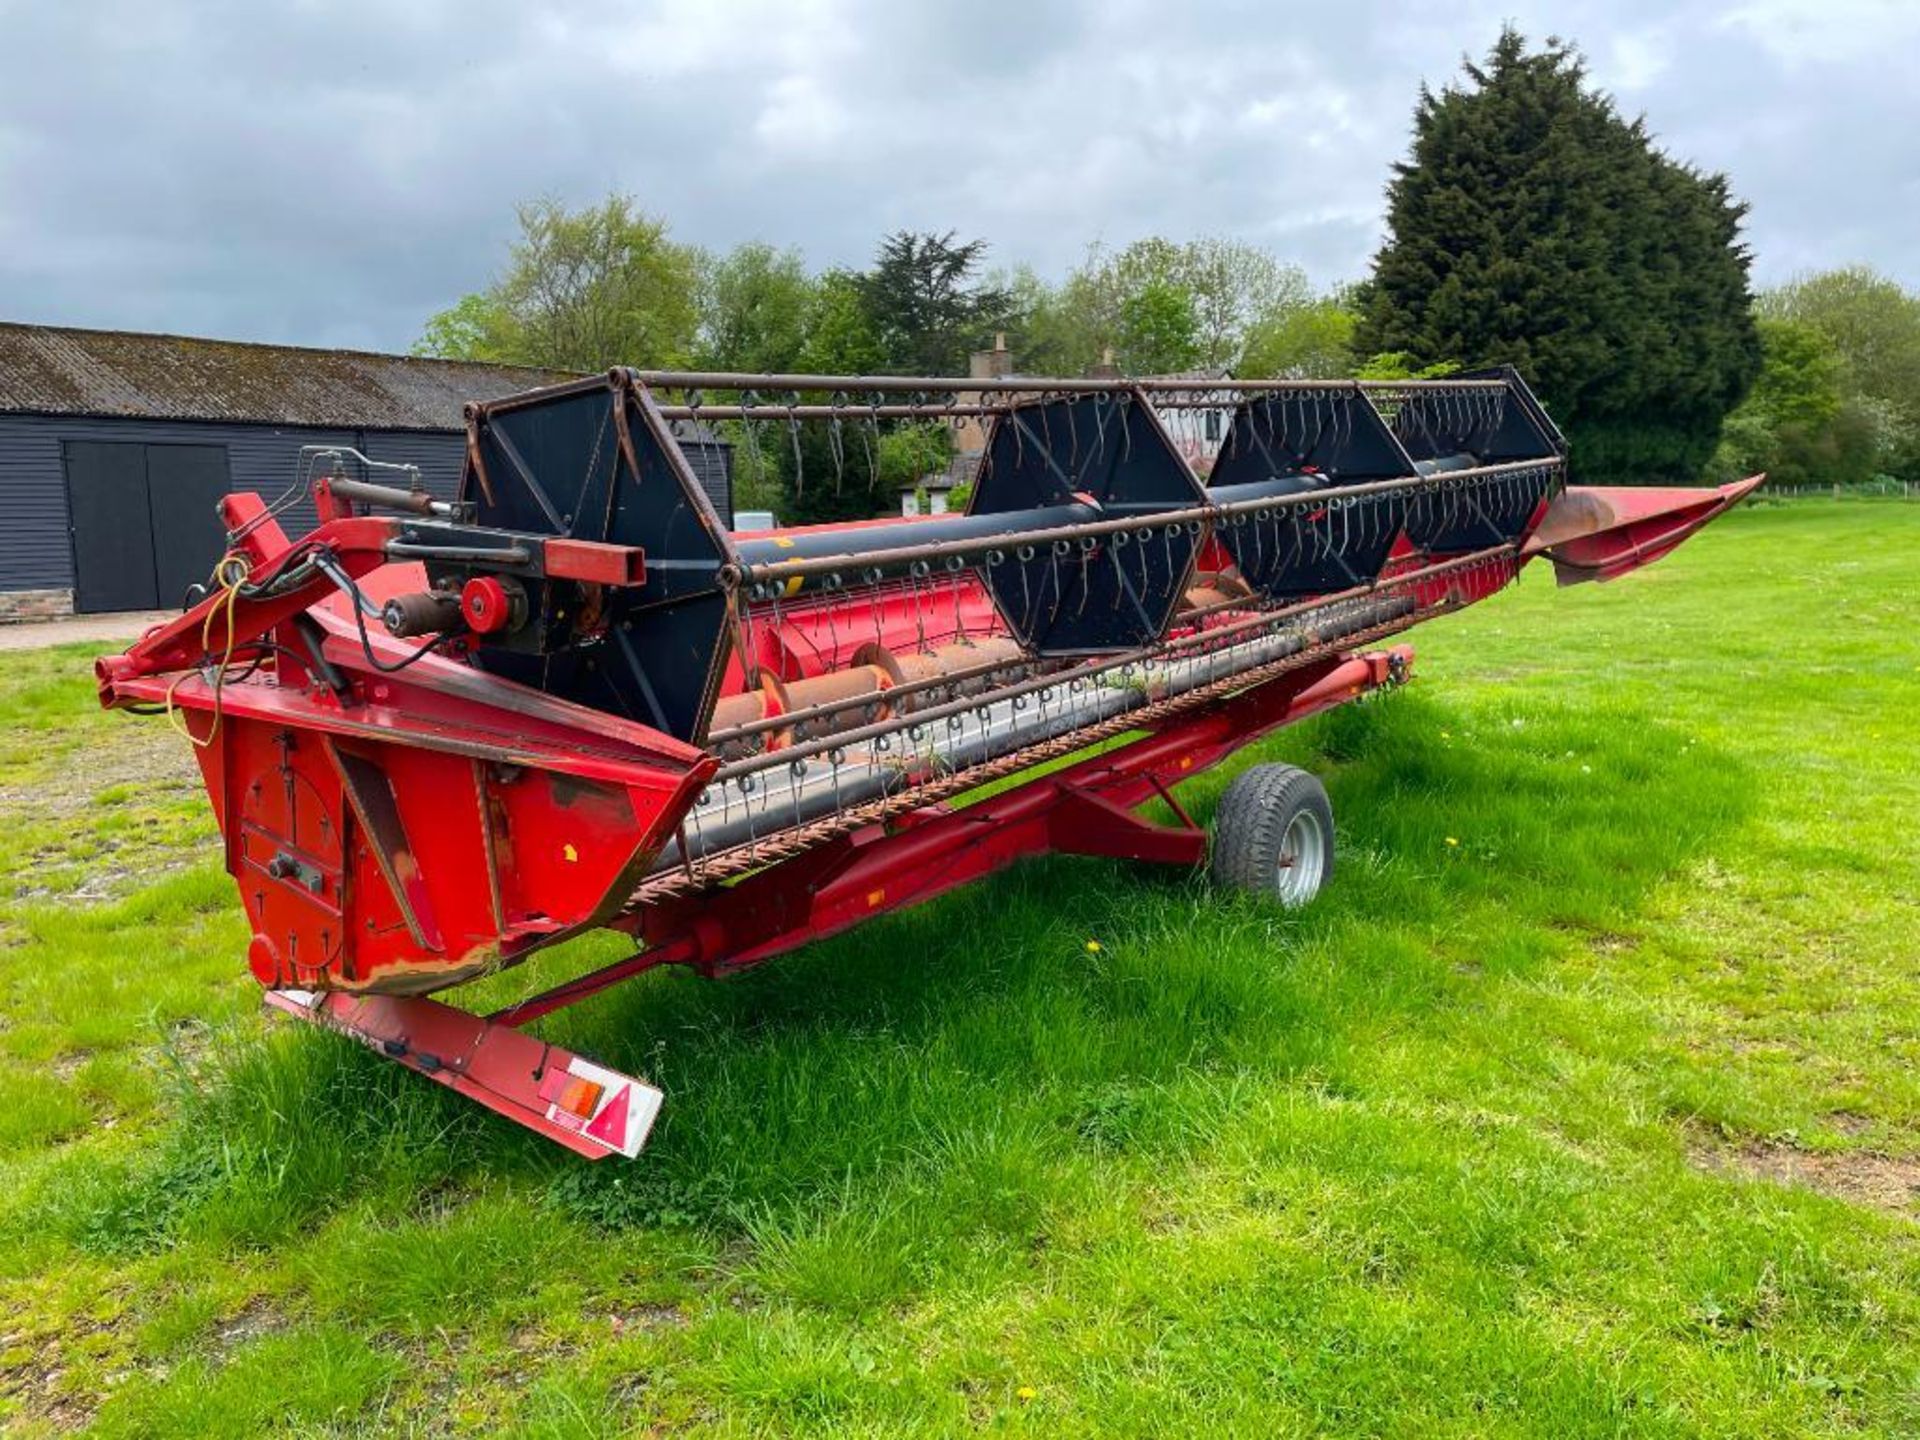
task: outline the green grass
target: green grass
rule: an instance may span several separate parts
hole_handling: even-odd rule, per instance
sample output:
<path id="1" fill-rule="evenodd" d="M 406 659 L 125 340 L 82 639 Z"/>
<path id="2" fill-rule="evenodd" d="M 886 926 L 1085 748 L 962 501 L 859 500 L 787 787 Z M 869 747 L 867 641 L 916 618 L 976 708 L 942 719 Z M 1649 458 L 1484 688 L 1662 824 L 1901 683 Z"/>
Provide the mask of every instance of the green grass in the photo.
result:
<path id="1" fill-rule="evenodd" d="M 1422 633 L 1416 686 L 1283 734 L 1182 791 L 1203 816 L 1240 763 L 1286 757 L 1326 775 L 1341 829 L 1340 874 L 1311 911 L 1288 915 L 1184 877 L 1077 859 L 1034 864 L 724 984 L 659 973 L 545 1022 L 547 1035 L 658 1079 L 670 1100 L 651 1147 L 634 1165 L 583 1165 L 346 1042 L 257 1018 L 240 924 L 181 742 L 92 706 L 84 651 L 0 660 L 0 1293 L 0 1419 L 13 1433 L 719 1435 L 1810 1435 L 1920 1432 L 1920 631 L 1913 626 L 1920 506 L 1806 503 L 1738 512 L 1659 567 L 1615 585 L 1555 593 L 1548 576 Z M 511 995 L 616 947 L 592 940 L 488 986 Z"/>

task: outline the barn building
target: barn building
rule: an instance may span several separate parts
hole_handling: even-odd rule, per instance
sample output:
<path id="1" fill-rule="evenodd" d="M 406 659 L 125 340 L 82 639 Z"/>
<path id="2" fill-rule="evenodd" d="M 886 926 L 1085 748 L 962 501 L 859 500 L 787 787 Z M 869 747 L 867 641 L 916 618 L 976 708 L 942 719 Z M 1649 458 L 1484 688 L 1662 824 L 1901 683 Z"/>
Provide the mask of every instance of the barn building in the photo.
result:
<path id="1" fill-rule="evenodd" d="M 429 490 L 452 496 L 464 456 L 463 405 L 571 378 L 558 372 L 396 355 L 254 344 L 163 335 L 0 323 L 0 621 L 179 606 L 189 586 L 205 580 L 225 541 L 214 507 L 228 491 L 254 490 L 271 499 L 297 482 L 303 446 L 350 447 L 373 459 L 417 466 Z M 731 523 L 731 449 L 711 431 L 682 435 L 687 453 L 723 520 Z M 312 524 L 312 507 L 303 497 L 284 519 L 291 533 Z"/>

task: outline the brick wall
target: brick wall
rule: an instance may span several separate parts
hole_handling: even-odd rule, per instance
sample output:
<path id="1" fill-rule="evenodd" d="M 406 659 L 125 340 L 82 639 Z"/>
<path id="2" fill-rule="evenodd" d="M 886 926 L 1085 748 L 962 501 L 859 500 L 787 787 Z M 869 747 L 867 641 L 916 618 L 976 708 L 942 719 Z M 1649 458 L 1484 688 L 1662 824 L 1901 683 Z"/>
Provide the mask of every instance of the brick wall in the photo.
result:
<path id="1" fill-rule="evenodd" d="M 70 588 L 0 591 L 0 625 L 64 618 L 73 615 L 73 593 Z"/>

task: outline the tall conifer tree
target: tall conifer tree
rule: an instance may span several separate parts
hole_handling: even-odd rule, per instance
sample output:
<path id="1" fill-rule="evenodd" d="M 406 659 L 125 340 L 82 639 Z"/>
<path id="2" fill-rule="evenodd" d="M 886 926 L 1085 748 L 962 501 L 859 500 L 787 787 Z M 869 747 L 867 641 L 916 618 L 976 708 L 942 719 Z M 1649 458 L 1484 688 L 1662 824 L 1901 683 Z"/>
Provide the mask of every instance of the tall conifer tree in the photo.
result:
<path id="1" fill-rule="evenodd" d="M 1419 365 L 1451 360 L 1471 365 L 1511 362 L 1534 384 L 1572 442 L 1575 476 L 1588 483 L 1691 482 L 1712 454 L 1723 418 L 1743 397 L 1760 366 L 1748 284 L 1749 255 L 1738 233 L 1745 206 L 1731 197 L 1725 177 L 1698 172 L 1658 151 L 1641 120 L 1623 120 L 1608 97 L 1588 88 L 1579 52 L 1555 39 L 1533 54 L 1518 31 L 1507 28 L 1482 65 L 1466 64 L 1464 84 L 1419 95 L 1411 153 L 1388 187 L 1389 238 L 1378 255 L 1356 340 L 1359 353 L 1405 352 Z"/>

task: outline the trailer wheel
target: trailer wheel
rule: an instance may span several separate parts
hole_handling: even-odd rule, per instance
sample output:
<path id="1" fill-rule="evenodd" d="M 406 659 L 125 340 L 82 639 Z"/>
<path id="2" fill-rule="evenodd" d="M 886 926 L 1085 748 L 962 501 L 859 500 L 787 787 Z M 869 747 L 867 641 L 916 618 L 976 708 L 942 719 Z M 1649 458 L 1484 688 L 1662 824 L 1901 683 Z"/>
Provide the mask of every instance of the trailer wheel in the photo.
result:
<path id="1" fill-rule="evenodd" d="M 1309 904 L 1333 872 L 1335 855 L 1334 828 L 1329 798 L 1317 777 L 1287 764 L 1261 764 L 1244 771 L 1228 786 L 1215 815 L 1210 867 L 1216 881 L 1277 900 L 1289 909 Z"/>

